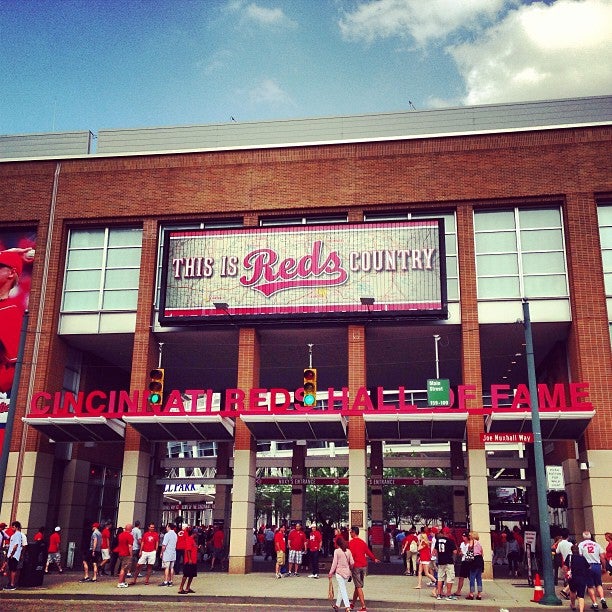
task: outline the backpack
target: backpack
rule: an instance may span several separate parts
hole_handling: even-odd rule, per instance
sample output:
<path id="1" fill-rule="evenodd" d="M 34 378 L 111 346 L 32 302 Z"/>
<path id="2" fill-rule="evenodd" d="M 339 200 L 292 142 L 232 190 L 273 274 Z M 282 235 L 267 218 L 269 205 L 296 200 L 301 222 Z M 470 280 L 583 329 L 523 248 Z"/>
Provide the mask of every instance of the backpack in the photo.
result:
<path id="1" fill-rule="evenodd" d="M 416 541 L 414 539 L 410 544 L 410 545 L 409 549 L 411 553 L 417 553 L 418 549 L 418 546 Z"/>

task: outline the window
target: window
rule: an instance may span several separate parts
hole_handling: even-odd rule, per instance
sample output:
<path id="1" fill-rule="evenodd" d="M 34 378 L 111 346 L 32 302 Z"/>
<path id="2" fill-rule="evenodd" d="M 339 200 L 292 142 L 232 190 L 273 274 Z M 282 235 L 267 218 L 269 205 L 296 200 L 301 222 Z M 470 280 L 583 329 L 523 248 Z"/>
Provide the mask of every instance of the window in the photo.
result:
<path id="1" fill-rule="evenodd" d="M 568 289 L 561 215 L 559 208 L 525 209 L 518 208 L 513 210 L 476 211 L 474 219 L 478 286 L 478 299 L 504 299 L 568 297 Z"/>
<path id="2" fill-rule="evenodd" d="M 321 215 L 317 216 L 303 216 L 274 217 L 262 218 L 260 220 L 260 226 L 265 227 L 295 225 L 321 225 L 347 223 L 348 219 L 346 215 Z"/>
<path id="3" fill-rule="evenodd" d="M 364 216 L 364 221 L 369 222 L 400 221 L 414 219 L 423 219 L 440 218 L 444 219 L 445 235 L 446 263 L 447 281 L 447 297 L 448 301 L 459 301 L 458 263 L 457 250 L 457 240 L 456 221 L 454 213 L 369 213 Z"/>
<path id="4" fill-rule="evenodd" d="M 598 219 L 602 256 L 603 269 L 604 277 L 605 293 L 608 298 L 612 298 L 612 205 L 598 206 Z"/>
<path id="5" fill-rule="evenodd" d="M 62 311 L 66 313 L 71 312 L 98 311 L 129 311 L 136 310 L 137 304 L 142 235 L 142 230 L 137 228 L 98 228 L 100 229 L 72 230 L 69 236 Z"/>

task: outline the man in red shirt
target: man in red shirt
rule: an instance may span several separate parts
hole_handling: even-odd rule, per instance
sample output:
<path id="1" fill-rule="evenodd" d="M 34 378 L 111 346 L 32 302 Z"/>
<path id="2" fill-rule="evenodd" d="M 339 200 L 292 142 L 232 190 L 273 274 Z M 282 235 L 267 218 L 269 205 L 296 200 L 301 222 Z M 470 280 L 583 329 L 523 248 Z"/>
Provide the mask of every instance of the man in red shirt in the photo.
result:
<path id="1" fill-rule="evenodd" d="M 45 573 L 48 573 L 49 566 L 52 562 L 56 565 L 60 574 L 62 573 L 61 561 L 60 544 L 61 543 L 60 532 L 61 528 L 57 526 L 49 539 L 48 554 L 45 569 Z"/>
<path id="2" fill-rule="evenodd" d="M 104 567 L 110 563 L 110 554 L 111 532 L 112 523 L 109 520 L 105 525 L 101 532 L 101 553 L 102 561 L 99 567 L 99 574 L 104 575 L 108 575 Z"/>
<path id="3" fill-rule="evenodd" d="M 364 540 L 359 537 L 359 526 L 352 526 L 350 532 L 351 539 L 348 545 L 354 560 L 354 566 L 352 570 L 352 576 L 355 588 L 352 600 L 352 608 L 355 604 L 358 597 L 361 604 L 360 612 L 367 612 L 364 595 L 363 588 L 367 571 L 367 557 L 371 558 L 376 564 L 380 562 L 369 548 Z"/>
<path id="4" fill-rule="evenodd" d="M 176 554 L 176 558 L 174 568 L 175 574 L 178 574 L 182 569 L 185 548 L 187 544 L 188 533 L 189 525 L 184 523 L 177 531 Z"/>
<path id="5" fill-rule="evenodd" d="M 125 575 L 128 571 L 131 565 L 133 540 L 132 532 L 132 524 L 127 524 L 124 530 L 117 538 L 117 550 L 119 559 L 120 569 L 117 588 L 127 588 L 129 584 L 125 582 Z"/>
<path id="6" fill-rule="evenodd" d="M 302 553 L 306 550 L 307 542 L 305 534 L 302 529 L 302 525 L 298 522 L 290 532 L 288 537 L 289 551 L 289 558 L 288 571 L 290 576 L 292 565 L 294 569 L 293 575 L 298 577 L 299 573 L 298 571 L 302 561 Z"/>
<path id="7" fill-rule="evenodd" d="M 152 571 L 156 561 L 157 550 L 159 545 L 159 534 L 156 532 L 154 523 L 150 523 L 147 532 L 144 533 L 141 540 L 141 553 L 134 574 L 132 581 L 128 584 L 132 585 L 136 584 L 136 581 L 142 566 L 146 564 L 146 575 L 144 584 L 148 585 Z"/>
<path id="8" fill-rule="evenodd" d="M 281 570 L 285 563 L 286 544 L 285 537 L 285 533 L 286 529 L 284 524 L 279 527 L 273 538 L 274 547 L 276 554 L 276 578 L 279 579 L 282 577 Z"/>
<path id="9" fill-rule="evenodd" d="M 210 568 L 213 572 L 215 564 L 215 561 L 218 560 L 221 570 L 224 558 L 224 535 L 223 528 L 218 524 L 214 526 L 214 532 L 212 538 L 212 546 L 213 550 L 211 560 L 211 566 Z"/>
<path id="10" fill-rule="evenodd" d="M 311 531 L 309 535 L 307 546 L 309 553 L 310 566 L 311 570 L 310 578 L 318 579 L 319 569 L 319 556 L 322 545 L 322 534 L 317 528 L 316 522 L 311 525 Z"/>

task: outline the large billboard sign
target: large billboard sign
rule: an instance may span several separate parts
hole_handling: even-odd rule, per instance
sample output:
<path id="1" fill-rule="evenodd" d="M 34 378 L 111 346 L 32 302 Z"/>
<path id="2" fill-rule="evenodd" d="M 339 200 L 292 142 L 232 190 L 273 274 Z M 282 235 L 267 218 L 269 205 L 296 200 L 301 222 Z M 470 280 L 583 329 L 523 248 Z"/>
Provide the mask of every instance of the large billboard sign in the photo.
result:
<path id="1" fill-rule="evenodd" d="M 231 316 L 258 319 L 268 319 L 334 315 L 348 318 L 354 315 L 384 317 L 425 315 L 446 317 L 446 280 L 443 219 L 425 219 L 403 222 L 248 228 L 217 230 L 165 230 L 165 237 L 160 316 L 161 324 L 175 325 Z"/>
<path id="2" fill-rule="evenodd" d="M 0 449 L 2 448 L 15 370 L 17 364 L 23 317 L 28 305 L 31 284 L 32 268 L 35 255 L 36 232 L 26 230 L 0 230 Z"/>

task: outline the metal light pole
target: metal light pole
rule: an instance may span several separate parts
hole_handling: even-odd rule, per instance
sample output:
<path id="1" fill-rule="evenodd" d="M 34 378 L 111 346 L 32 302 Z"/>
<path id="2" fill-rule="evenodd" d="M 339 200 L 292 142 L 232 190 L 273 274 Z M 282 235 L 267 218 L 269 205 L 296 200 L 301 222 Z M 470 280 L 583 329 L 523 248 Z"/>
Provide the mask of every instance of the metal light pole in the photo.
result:
<path id="1" fill-rule="evenodd" d="M 536 381 L 532 334 L 529 305 L 528 301 L 524 298 L 523 307 L 527 368 L 532 420 L 532 429 L 534 437 L 534 452 L 537 499 L 538 505 L 540 544 L 542 553 L 544 586 L 544 595 L 539 603 L 543 605 L 562 605 L 561 601 L 556 595 L 555 591 L 551 547 L 550 529 L 546 496 L 546 475 L 544 461 L 537 389 Z"/>

